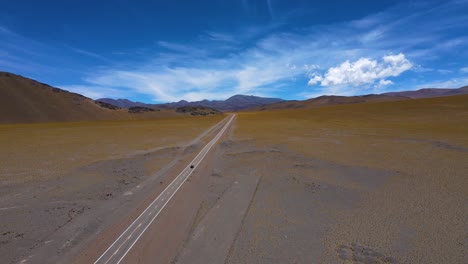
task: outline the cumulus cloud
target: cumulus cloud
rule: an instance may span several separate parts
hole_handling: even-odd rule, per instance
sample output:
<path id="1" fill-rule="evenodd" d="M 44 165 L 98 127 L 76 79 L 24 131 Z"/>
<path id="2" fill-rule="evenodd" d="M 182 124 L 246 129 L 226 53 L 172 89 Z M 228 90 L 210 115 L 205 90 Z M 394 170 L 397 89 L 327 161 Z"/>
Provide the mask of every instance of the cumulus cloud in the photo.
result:
<path id="1" fill-rule="evenodd" d="M 468 67 L 463 67 L 465 68 L 461 68 L 460 71 L 464 73 L 468 73 Z"/>
<path id="2" fill-rule="evenodd" d="M 323 76 L 320 74 L 316 74 L 311 77 L 308 83 L 310 85 L 320 84 L 322 86 L 326 86 L 351 85 L 356 86 L 366 84 L 373 84 L 377 82 L 379 87 L 394 83 L 391 81 L 384 78 L 399 76 L 402 73 L 412 68 L 413 64 L 406 58 L 404 54 L 400 53 L 401 54 L 383 56 L 381 61 L 373 60 L 366 58 L 361 58 L 354 62 L 346 61 L 336 67 L 331 67 Z"/>
<path id="3" fill-rule="evenodd" d="M 321 75 L 317 74 L 313 74 L 310 79 L 308 83 L 308 85 L 312 86 L 313 85 L 314 85 L 323 81 L 323 77 Z"/>
<path id="4" fill-rule="evenodd" d="M 248 28 L 227 34 L 220 32 L 205 32 L 198 40 L 187 43 L 175 43 L 164 41 L 157 41 L 154 49 L 138 55 L 127 54 L 130 58 L 128 63 L 100 67 L 91 69 L 79 84 L 91 87 L 108 87 L 143 94 L 156 101 L 165 101 L 211 99 L 224 99 L 236 93 L 273 96 L 287 93 L 291 97 L 307 98 L 314 91 L 316 95 L 327 94 L 335 94 L 348 95 L 361 94 L 369 88 L 377 89 L 401 82 L 396 77 L 412 68 L 418 72 L 433 71 L 433 65 L 418 66 L 414 63 L 422 63 L 435 56 L 442 56 L 449 52 L 463 52 L 464 46 L 452 46 L 464 42 L 456 41 L 446 34 L 448 27 L 463 28 L 466 17 L 453 17 L 441 14 L 439 10 L 415 13 L 403 8 L 369 16 L 357 21 L 311 27 L 298 32 L 282 33 L 269 27 L 259 28 Z M 440 23 L 440 19 L 450 18 L 450 22 Z M 307 84 L 321 86 L 306 89 Z M 427 17 L 438 17 L 428 21 Z M 249 1 L 242 1 L 248 7 Z M 449 4 L 446 8 L 456 8 Z M 398 55 L 387 55 L 393 52 Z M 86 87 L 78 87 L 82 90 Z"/>
<path id="5" fill-rule="evenodd" d="M 377 87 L 380 87 L 378 88 L 394 84 L 391 80 L 389 80 L 381 79 L 378 84 Z"/>

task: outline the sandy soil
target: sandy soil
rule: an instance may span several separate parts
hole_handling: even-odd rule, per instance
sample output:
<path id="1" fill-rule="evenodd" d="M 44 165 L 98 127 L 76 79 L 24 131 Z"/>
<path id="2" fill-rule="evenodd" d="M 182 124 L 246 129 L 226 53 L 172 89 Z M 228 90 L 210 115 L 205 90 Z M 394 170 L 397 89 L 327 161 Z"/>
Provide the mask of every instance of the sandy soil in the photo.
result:
<path id="1" fill-rule="evenodd" d="M 463 263 L 468 254 L 466 244 L 467 231 L 468 149 L 468 96 L 457 96 L 444 98 L 326 107 L 318 109 L 306 109 L 240 113 L 230 131 L 213 150 L 198 171 L 192 175 L 126 258 L 124 263 L 413 263 Z M 114 210 L 121 207 L 120 200 L 115 198 L 108 200 L 105 208 L 114 208 L 109 217 L 123 220 L 119 228 L 124 228 L 129 209 L 138 205 L 157 181 L 143 186 L 146 191 L 135 192 L 129 202 L 124 204 L 125 210 Z M 120 159 L 105 166 L 106 161 L 79 166 L 73 173 L 104 174 L 119 168 Z M 87 264 L 105 248 L 105 239 L 87 240 L 97 250 L 76 261 Z M 62 222 L 70 215 L 83 215 L 92 211 L 79 206 L 91 206 L 93 202 L 74 205 L 75 211 L 65 211 Z M 169 149 L 139 155 L 154 155 L 154 159 L 177 156 L 179 149 Z M 92 230 L 106 230 L 102 220 L 80 226 Z M 140 159 L 133 160 L 129 157 L 124 162 L 132 163 L 135 175 L 142 166 Z M 14 241 L 16 233 L 3 235 Z M 118 191 L 123 198 L 129 189 Z M 80 217 L 73 218 L 87 220 L 94 217 Z M 112 190 L 119 190 L 116 182 Z M 69 188 L 79 184 L 73 181 Z M 39 243 L 48 242 L 47 237 Z"/>
<path id="2" fill-rule="evenodd" d="M 296 110 L 239 114 L 230 137 L 219 145 L 211 172 L 206 174 L 209 188 L 202 193 L 200 207 L 190 232 L 173 263 L 184 263 L 464 263 L 468 254 L 466 244 L 467 231 L 468 149 L 468 97 L 453 97 L 417 101 L 341 106 L 312 110 Z"/>
<path id="3" fill-rule="evenodd" d="M 149 186 L 164 186 L 167 181 L 165 172 L 193 154 L 204 139 L 207 129 L 221 120 L 222 116 L 194 118 L 194 117 L 139 121 L 76 123 L 20 125 L 0 125 L 0 253 L 3 263 L 16 263 L 23 260 L 33 263 L 40 263 L 45 260 L 61 259 L 90 236 L 102 229 L 114 218 L 122 218 L 129 210 L 126 206 L 135 206 L 135 200 L 141 200 L 149 191 Z"/>
<path id="4" fill-rule="evenodd" d="M 235 136 L 240 139 L 253 139 L 253 150 L 265 149 L 263 163 L 267 164 L 250 210 L 226 263 L 305 263 L 309 262 L 334 263 L 464 263 L 468 252 L 466 246 L 468 210 L 466 206 L 468 185 L 468 97 L 460 96 L 417 101 L 333 107 L 312 111 L 303 110 L 239 115 Z M 258 159 L 259 154 L 249 154 Z"/>

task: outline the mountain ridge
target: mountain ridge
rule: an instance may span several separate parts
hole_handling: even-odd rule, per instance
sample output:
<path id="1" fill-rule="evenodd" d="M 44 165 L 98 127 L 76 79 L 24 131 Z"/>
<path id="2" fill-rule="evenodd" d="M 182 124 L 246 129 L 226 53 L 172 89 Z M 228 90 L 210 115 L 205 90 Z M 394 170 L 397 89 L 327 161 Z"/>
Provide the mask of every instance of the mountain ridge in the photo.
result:
<path id="1" fill-rule="evenodd" d="M 191 110 L 203 113 L 215 113 L 212 109 L 223 111 L 247 111 L 298 108 L 315 108 L 329 105 L 406 100 L 456 95 L 468 94 L 468 85 L 455 89 L 439 88 L 426 88 L 414 91 L 407 91 L 391 92 L 380 94 L 372 94 L 356 96 L 334 96 L 326 95 L 304 100 L 285 100 L 277 98 L 267 98 L 249 95 L 234 95 L 224 100 L 206 100 L 191 102 L 182 100 L 178 102 L 162 104 L 148 104 L 140 102 L 133 102 L 127 99 L 114 99 L 106 98 L 94 100 L 85 96 L 48 85 L 35 80 L 12 73 L 0 71 L 0 123 L 64 122 L 77 121 L 106 120 L 145 118 L 178 115 L 181 107 L 206 107 L 201 112 L 195 108 Z M 137 111 L 128 111 L 132 107 L 139 107 Z M 149 108 L 144 111 L 140 108 Z M 134 112 L 141 113 L 136 116 Z"/>
<path id="2" fill-rule="evenodd" d="M 372 102 L 391 101 L 428 98 L 455 95 L 468 94 L 468 86 L 464 86 L 459 88 L 427 88 L 411 91 L 406 91 L 390 92 L 379 94 L 370 94 L 354 96 L 324 95 L 317 97 L 304 100 L 285 100 L 278 98 L 267 98 L 248 95 L 242 95 L 238 94 L 230 97 L 225 100 L 205 100 L 191 102 L 184 100 L 176 102 L 161 104 L 147 104 L 139 102 L 135 102 L 125 99 L 112 99 L 108 98 L 96 99 L 100 101 L 121 107 L 126 108 L 134 106 L 142 106 L 160 109 L 169 108 L 173 109 L 186 106 L 202 106 L 216 109 L 222 111 L 238 111 L 261 110 L 295 108 L 313 108 L 327 105 L 348 104 Z M 120 104 L 125 101 L 124 105 Z"/>
<path id="3" fill-rule="evenodd" d="M 409 91 L 391 92 L 379 94 L 372 94 L 353 96 L 324 95 L 314 98 L 303 100 L 288 100 L 281 102 L 253 108 L 245 110 L 247 111 L 258 111 L 282 109 L 305 108 L 316 108 L 329 105 L 350 104 L 377 102 L 394 101 L 418 99 L 458 95 L 468 94 L 468 86 L 464 86 L 459 88 L 425 88 L 414 91 Z"/>
<path id="4" fill-rule="evenodd" d="M 141 106 L 155 108 L 176 108 L 188 106 L 202 106 L 206 107 L 213 108 L 220 111 L 236 111 L 259 106 L 274 103 L 281 102 L 285 100 L 278 98 L 271 98 L 261 97 L 250 95 L 242 95 L 238 94 L 230 97 L 225 100 L 208 100 L 194 101 L 190 102 L 185 100 L 181 100 L 177 102 L 168 103 L 160 104 L 147 104 L 139 102 L 133 102 L 129 100 L 125 99 L 116 99 L 106 98 L 96 99 L 99 101 L 115 105 L 116 106 L 126 108 L 136 106 Z"/>
<path id="5" fill-rule="evenodd" d="M 408 91 L 390 92 L 384 93 L 381 95 L 398 96 L 403 96 L 408 97 L 414 99 L 423 98 L 427 98 L 445 96 L 464 94 L 468 94 L 468 86 L 464 86 L 462 87 L 453 89 L 447 88 L 423 88 L 418 90 Z"/>
<path id="6" fill-rule="evenodd" d="M 142 119 L 162 117 L 177 116 L 181 115 L 172 109 L 157 111 L 152 111 L 136 114 L 126 109 L 122 109 L 111 104 L 96 101 L 83 95 L 58 88 L 52 86 L 20 75 L 8 72 L 0 71 L 0 124 L 38 123 L 55 122 L 71 122 L 92 121 L 115 120 L 125 120 Z"/>

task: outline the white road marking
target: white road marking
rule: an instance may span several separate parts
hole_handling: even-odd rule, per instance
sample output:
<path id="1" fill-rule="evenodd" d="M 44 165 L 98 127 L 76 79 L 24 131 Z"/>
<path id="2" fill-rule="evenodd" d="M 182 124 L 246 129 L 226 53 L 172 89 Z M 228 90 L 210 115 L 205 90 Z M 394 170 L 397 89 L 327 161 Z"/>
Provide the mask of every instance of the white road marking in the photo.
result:
<path id="1" fill-rule="evenodd" d="M 117 249 L 112 255 L 105 263 L 106 264 L 112 259 L 112 257 L 116 255 L 125 244 L 123 244 L 127 241 L 132 237 L 133 233 L 137 231 L 142 225 L 141 222 L 131 233 L 125 240 Z"/>
<path id="2" fill-rule="evenodd" d="M 126 229 L 107 249 L 93 264 L 106 263 L 104 264 L 111 263 L 119 264 L 138 241 L 143 234 L 149 227 L 181 187 L 188 179 L 192 173 L 203 160 L 206 155 L 221 137 L 235 118 L 233 114 L 214 138 L 207 144 L 205 146 L 189 164 L 166 188 L 158 197 L 151 202 L 151 203 Z M 143 224 L 145 225 L 142 230 L 136 233 L 135 233 Z M 154 216 L 150 217 L 154 212 Z"/>

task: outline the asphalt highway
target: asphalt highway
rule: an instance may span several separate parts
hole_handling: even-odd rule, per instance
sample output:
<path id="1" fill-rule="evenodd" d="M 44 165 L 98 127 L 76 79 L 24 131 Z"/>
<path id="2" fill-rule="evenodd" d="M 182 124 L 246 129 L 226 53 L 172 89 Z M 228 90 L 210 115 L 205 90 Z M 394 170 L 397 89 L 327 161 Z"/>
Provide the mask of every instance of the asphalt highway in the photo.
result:
<path id="1" fill-rule="evenodd" d="M 218 133 L 197 155 L 185 168 L 167 187 L 128 227 L 107 249 L 93 264 L 109 264 L 107 263 L 117 264 L 122 261 L 148 228 L 155 220 L 172 198 L 201 162 L 210 150 L 217 142 L 229 127 L 235 117 L 234 113 Z"/>

